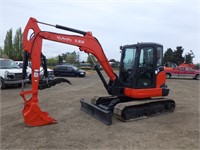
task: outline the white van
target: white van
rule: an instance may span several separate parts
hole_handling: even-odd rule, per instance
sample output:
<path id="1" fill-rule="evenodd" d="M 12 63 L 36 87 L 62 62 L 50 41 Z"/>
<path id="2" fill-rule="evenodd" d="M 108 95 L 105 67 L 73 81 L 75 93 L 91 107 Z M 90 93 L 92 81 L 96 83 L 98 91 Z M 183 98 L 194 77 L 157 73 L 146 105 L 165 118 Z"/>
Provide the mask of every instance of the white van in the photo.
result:
<path id="1" fill-rule="evenodd" d="M 21 86 L 23 80 L 22 79 L 22 70 L 13 60 L 9 59 L 0 58 L 0 79 L 1 77 L 0 84 L 0 89 L 3 89 L 7 87 L 5 86 L 12 85 L 16 85 Z M 25 83 L 28 82 L 28 75 L 27 77 L 24 81 Z"/>

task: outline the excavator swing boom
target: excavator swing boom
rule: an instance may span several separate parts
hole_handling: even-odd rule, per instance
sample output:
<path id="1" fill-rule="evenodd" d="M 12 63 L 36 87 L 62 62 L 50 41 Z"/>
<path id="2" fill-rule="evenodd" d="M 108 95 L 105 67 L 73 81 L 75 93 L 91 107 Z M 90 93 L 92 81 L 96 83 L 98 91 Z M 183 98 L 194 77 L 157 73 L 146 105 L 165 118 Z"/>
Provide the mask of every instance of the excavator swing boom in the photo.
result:
<path id="1" fill-rule="evenodd" d="M 80 51 L 84 51 L 86 53 L 94 55 L 109 78 L 109 82 L 107 83 L 97 66 L 95 68 L 107 91 L 110 96 L 101 97 L 92 99 L 92 103 L 89 103 L 84 100 L 81 100 L 81 109 L 108 125 L 112 123 L 112 114 L 115 113 L 120 119 L 125 121 L 137 118 L 141 116 L 151 116 L 163 112 L 169 112 L 174 110 L 175 106 L 175 101 L 161 98 L 157 99 L 150 99 L 151 97 L 162 96 L 168 96 L 169 90 L 165 84 L 165 74 L 161 65 L 157 67 L 157 51 L 160 50 L 162 56 L 162 45 L 154 43 L 140 43 L 133 45 L 126 45 L 121 47 L 122 52 L 121 65 L 119 75 L 119 77 L 115 74 L 106 57 L 99 41 L 94 37 L 93 37 L 91 32 L 87 32 L 59 25 L 52 25 L 38 21 L 34 18 L 30 18 L 24 30 L 23 39 L 24 54 L 23 79 L 26 77 L 26 69 L 29 58 L 32 64 L 32 89 L 28 91 L 22 91 L 20 94 L 25 101 L 24 108 L 22 112 L 26 126 L 37 126 L 55 123 L 57 122 L 54 118 L 50 117 L 48 113 L 41 110 L 38 104 L 38 92 L 40 73 L 39 73 L 41 61 L 45 71 L 45 76 L 47 76 L 46 65 L 46 61 L 44 56 L 42 53 L 42 43 L 43 39 L 54 41 L 79 47 Z M 51 26 L 60 29 L 80 34 L 81 35 L 72 35 L 41 31 L 38 24 L 42 24 Z M 51 82 L 47 82 L 42 89 L 55 85 L 55 82 L 69 82 L 70 81 L 54 79 L 57 81 Z M 137 104 L 137 106 L 127 103 L 136 100 L 145 100 L 148 99 L 148 103 Z M 147 59 L 149 59 L 152 58 L 151 64 L 142 64 L 145 66 L 140 66 L 140 61 Z M 31 95 L 31 98 L 27 100 L 26 95 Z M 146 76 L 148 77 L 148 81 L 146 81 Z M 131 59 L 133 63 L 129 63 Z"/>

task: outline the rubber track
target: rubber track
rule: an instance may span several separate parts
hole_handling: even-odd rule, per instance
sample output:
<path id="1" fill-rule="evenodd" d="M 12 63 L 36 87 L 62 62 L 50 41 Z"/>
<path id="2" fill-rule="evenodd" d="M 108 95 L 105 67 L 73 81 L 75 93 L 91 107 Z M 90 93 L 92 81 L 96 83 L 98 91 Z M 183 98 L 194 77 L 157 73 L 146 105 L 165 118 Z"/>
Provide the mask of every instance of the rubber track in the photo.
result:
<path id="1" fill-rule="evenodd" d="M 114 113 L 117 117 L 119 119 L 123 121 L 128 121 L 142 119 L 159 115 L 171 112 L 173 112 L 175 108 L 175 103 L 173 100 L 169 99 L 165 99 L 161 98 L 163 99 L 157 99 L 149 100 L 148 102 L 144 101 L 140 102 L 135 102 L 137 103 L 132 102 L 120 103 L 116 105 L 114 109 Z"/>

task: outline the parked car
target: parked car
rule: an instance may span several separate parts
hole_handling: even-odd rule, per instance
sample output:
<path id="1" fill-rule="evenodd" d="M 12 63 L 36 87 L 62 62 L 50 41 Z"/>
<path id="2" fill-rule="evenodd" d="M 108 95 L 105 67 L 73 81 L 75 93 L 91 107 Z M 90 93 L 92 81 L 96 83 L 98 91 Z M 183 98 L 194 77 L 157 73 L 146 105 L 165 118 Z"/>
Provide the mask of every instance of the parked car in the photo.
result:
<path id="1" fill-rule="evenodd" d="M 83 77 L 87 74 L 86 73 L 84 70 L 80 70 L 76 67 L 72 65 L 58 65 L 54 67 L 53 72 L 54 70 L 54 75 L 57 76 L 72 76 L 79 77 Z"/>
<path id="2" fill-rule="evenodd" d="M 30 82 L 31 82 L 31 73 L 32 75 L 31 68 L 31 64 L 32 63 L 28 62 L 27 71 L 26 69 L 28 77 Z M 49 81 L 50 80 L 54 79 L 54 74 L 52 69 L 48 68 L 47 67 L 48 77 Z M 45 76 L 44 75 L 44 71 L 42 67 L 40 67 L 40 80 L 46 80 Z M 23 61 L 15 61 L 16 65 L 17 63 L 19 67 L 22 68 L 23 66 Z"/>
<path id="3" fill-rule="evenodd" d="M 1 79 L 0 84 L 0 88 L 3 89 L 7 87 L 5 86 L 12 85 L 16 85 L 21 86 L 22 82 L 23 82 L 22 77 L 22 70 L 14 61 L 10 59 L 6 59 L 0 58 L 0 77 Z M 28 75 L 27 77 L 24 81 L 24 83 L 28 82 Z"/>
<path id="4" fill-rule="evenodd" d="M 183 66 L 179 66 L 175 68 L 169 68 L 171 69 L 166 68 L 164 69 L 166 73 L 166 78 L 168 79 L 172 77 L 176 77 L 180 78 L 191 77 L 191 78 L 199 80 L 200 78 L 200 71 L 198 70 L 192 69 L 191 67 Z"/>

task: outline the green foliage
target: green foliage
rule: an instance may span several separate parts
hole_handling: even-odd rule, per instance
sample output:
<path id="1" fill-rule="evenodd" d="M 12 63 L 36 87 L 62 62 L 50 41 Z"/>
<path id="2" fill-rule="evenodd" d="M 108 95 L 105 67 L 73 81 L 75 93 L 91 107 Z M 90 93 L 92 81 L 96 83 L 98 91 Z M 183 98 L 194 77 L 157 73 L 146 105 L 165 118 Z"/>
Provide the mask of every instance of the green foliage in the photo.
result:
<path id="1" fill-rule="evenodd" d="M 164 59 L 163 57 L 164 63 L 171 62 L 175 62 L 174 55 L 174 53 L 172 49 L 170 48 L 168 48 L 166 52 L 164 54 Z"/>
<path id="2" fill-rule="evenodd" d="M 174 60 L 177 65 L 179 65 L 184 62 L 184 57 L 182 56 L 184 49 L 183 50 L 182 46 L 177 46 L 175 51 L 174 49 Z"/>
<path id="3" fill-rule="evenodd" d="M 79 56 L 80 58 L 79 53 L 76 53 L 75 51 L 71 53 L 68 52 L 66 53 L 63 53 L 61 57 L 59 54 L 58 59 L 60 64 L 61 63 L 65 61 L 66 63 L 73 64 L 78 64 L 79 62 L 79 58 L 80 60 Z"/>
<path id="4" fill-rule="evenodd" d="M 192 50 L 189 50 L 191 51 L 186 54 L 185 55 L 185 63 L 189 64 L 192 63 L 193 63 L 194 54 Z"/>
<path id="5" fill-rule="evenodd" d="M 18 28 L 16 31 L 14 39 L 13 48 L 14 54 L 15 54 L 13 59 L 16 60 L 22 60 L 23 58 L 23 50 L 22 39 L 22 35 L 21 28 Z"/>
<path id="6" fill-rule="evenodd" d="M 0 58 L 8 58 L 8 57 L 4 52 L 3 48 L 1 46 L 0 49 Z"/>
<path id="7" fill-rule="evenodd" d="M 175 50 L 174 51 L 170 48 L 168 48 L 166 52 L 164 54 L 164 63 L 171 62 L 169 63 L 174 63 L 178 65 L 179 65 L 184 62 L 189 64 L 192 63 L 193 63 L 194 54 L 191 49 L 190 52 L 185 55 L 185 57 L 181 56 L 183 55 L 183 52 L 184 50 L 182 46 L 177 46 Z"/>
<path id="8" fill-rule="evenodd" d="M 14 39 L 14 41 L 12 35 L 13 37 L 12 29 L 9 29 L 7 32 L 4 42 L 4 54 L 5 54 L 10 58 L 14 60 L 22 60 L 23 58 L 23 52 L 22 39 L 22 35 L 21 28 L 18 28 L 16 31 Z"/>
<path id="9" fill-rule="evenodd" d="M 186 54 L 185 57 L 185 63 L 188 64 L 192 63 L 193 56 L 192 58 L 191 54 Z"/>
<path id="10" fill-rule="evenodd" d="M 57 59 L 55 58 L 51 58 L 47 59 L 47 62 L 50 64 L 56 64 L 57 63 Z"/>
<path id="11" fill-rule="evenodd" d="M 12 29 L 9 29 L 7 32 L 6 37 L 4 41 L 4 52 L 8 57 L 12 59 L 14 54 L 12 50 L 13 49 L 12 38 Z"/>
<path id="12" fill-rule="evenodd" d="M 48 68 L 52 68 L 50 69 L 54 68 L 54 66 L 58 64 L 58 62 L 57 58 L 50 58 L 48 59 L 47 60 L 47 64 Z"/>

